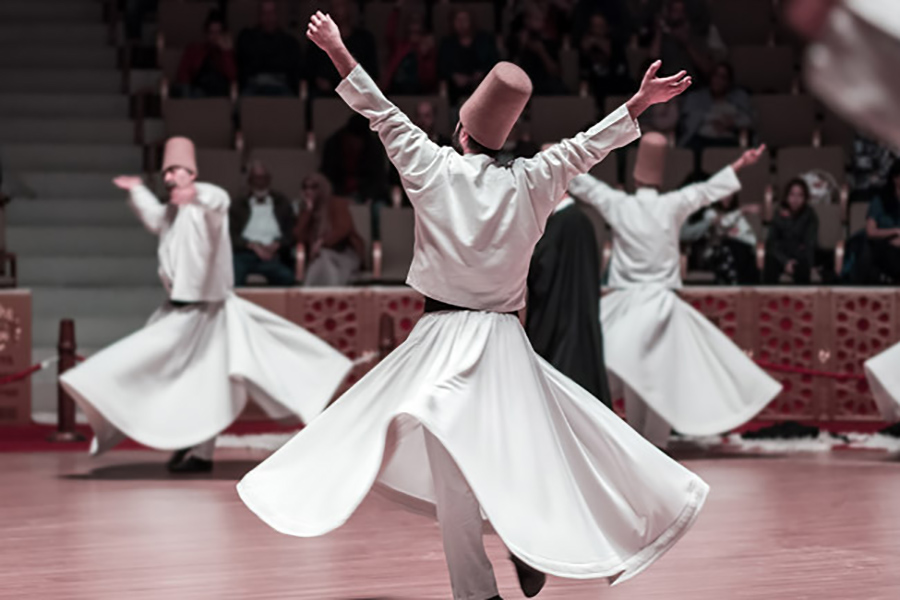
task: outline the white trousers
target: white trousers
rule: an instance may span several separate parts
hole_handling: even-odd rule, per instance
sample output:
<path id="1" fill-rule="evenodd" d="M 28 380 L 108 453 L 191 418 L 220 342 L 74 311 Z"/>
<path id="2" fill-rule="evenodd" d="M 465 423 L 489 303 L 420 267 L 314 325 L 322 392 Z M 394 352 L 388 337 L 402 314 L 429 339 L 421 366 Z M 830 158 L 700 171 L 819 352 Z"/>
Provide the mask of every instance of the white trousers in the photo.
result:
<path id="1" fill-rule="evenodd" d="M 477 500 L 454 460 L 441 443 L 428 430 L 424 429 L 427 454 L 434 482 L 437 515 L 441 530 L 446 561 L 450 576 L 454 600 L 487 600 L 499 594 L 493 570 L 484 547 L 481 509 Z"/>
<path id="2" fill-rule="evenodd" d="M 628 386 L 624 386 L 623 394 L 625 402 L 626 418 L 629 425 L 651 443 L 660 448 L 666 449 L 671 431 L 671 426 L 634 392 Z"/>
<path id="3" fill-rule="evenodd" d="M 188 453 L 188 456 L 192 456 L 204 460 L 211 461 L 213 457 L 217 435 L 210 439 L 196 446 L 192 447 Z"/>

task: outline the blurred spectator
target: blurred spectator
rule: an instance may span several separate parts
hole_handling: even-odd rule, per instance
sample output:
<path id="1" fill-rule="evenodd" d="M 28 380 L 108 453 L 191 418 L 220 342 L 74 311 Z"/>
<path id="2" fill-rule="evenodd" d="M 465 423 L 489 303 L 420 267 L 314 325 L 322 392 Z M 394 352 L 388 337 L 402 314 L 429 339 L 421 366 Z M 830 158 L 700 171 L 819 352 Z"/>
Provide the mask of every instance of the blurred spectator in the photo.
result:
<path id="1" fill-rule="evenodd" d="M 258 274 L 265 277 L 269 285 L 288 286 L 294 284 L 294 245 L 293 236 L 296 220 L 290 199 L 282 194 L 271 189 L 271 177 L 265 166 L 259 161 L 253 161 L 248 169 L 249 194 L 237 198 L 230 207 L 230 231 L 234 253 L 235 285 L 240 286 L 246 285 L 249 274 Z"/>
<path id="2" fill-rule="evenodd" d="M 589 26 L 580 41 L 580 65 L 582 78 L 588 82 L 599 107 L 603 108 L 606 95 L 620 95 L 633 91 L 634 83 L 631 79 L 627 60 L 622 43 L 614 38 L 606 18 L 600 13 L 595 13 L 589 17 Z"/>
<path id="3" fill-rule="evenodd" d="M 653 42 L 657 33 L 660 20 L 668 0 L 626 0 L 629 25 L 640 47 L 649 47 Z M 687 16 L 693 30 L 699 32 L 709 32 L 711 20 L 706 0 L 686 0 Z M 593 0 L 583 0 L 589 4 Z"/>
<path id="4" fill-rule="evenodd" d="M 848 173 L 848 180 L 851 202 L 864 201 L 870 201 L 881 192 L 888 181 L 888 173 L 894 161 L 900 157 L 899 153 L 866 136 L 858 134 L 854 140 Z"/>
<path id="5" fill-rule="evenodd" d="M 382 88 L 393 94 L 431 94 L 437 92 L 437 51 L 433 35 L 427 31 L 424 14 L 418 11 L 404 14 L 398 7 L 392 13 L 388 23 L 387 34 L 389 57 L 386 70 L 383 76 Z"/>
<path id="6" fill-rule="evenodd" d="M 681 104 L 681 116 L 679 130 L 678 145 L 694 149 L 698 167 L 703 149 L 710 147 L 733 147 L 740 145 L 740 135 L 742 130 L 750 130 L 754 124 L 752 108 L 749 96 L 744 91 L 734 87 L 733 69 L 728 63 L 721 63 L 714 70 L 708 86 L 685 96 Z"/>
<path id="7" fill-rule="evenodd" d="M 887 174 L 887 181 L 878 195 L 873 198 L 867 216 L 866 231 L 869 243 L 870 264 L 875 276 L 868 278 L 871 283 L 881 283 L 881 275 L 886 275 L 893 283 L 900 282 L 900 161 L 894 161 Z"/>
<path id="8" fill-rule="evenodd" d="M 335 193 L 340 196 L 351 197 L 359 201 L 387 199 L 387 175 L 386 160 L 380 140 L 370 129 L 366 118 L 358 114 L 353 114 L 345 125 L 326 140 L 323 149 L 322 172 L 332 184 Z"/>
<path id="9" fill-rule="evenodd" d="M 376 42 L 372 33 L 358 26 L 358 18 L 356 8 L 347 0 L 331 0 L 330 15 L 339 28 L 346 47 L 375 81 L 379 81 L 379 68 Z M 320 49 L 311 43 L 308 55 L 310 85 L 311 91 L 317 95 L 332 95 L 341 78 L 329 57 Z"/>
<path id="10" fill-rule="evenodd" d="M 237 61 L 242 94 L 264 96 L 289 96 L 298 94 L 301 75 L 301 61 L 299 44 L 295 38 L 278 25 L 277 4 L 272 0 L 261 0 L 259 4 L 259 24 L 255 27 L 241 31 L 237 41 Z"/>
<path id="11" fill-rule="evenodd" d="M 142 30 L 146 15 L 156 11 L 160 0 L 124 0 L 123 19 L 127 38 L 131 41 L 140 41 L 142 36 Z"/>
<path id="12" fill-rule="evenodd" d="M 355 229 L 347 199 L 333 196 L 331 185 L 323 175 L 316 173 L 304 178 L 302 186 L 303 209 L 297 223 L 296 236 L 298 243 L 305 245 L 307 256 L 307 266 L 304 281 L 306 286 L 341 286 L 349 284 L 360 268 L 364 251 L 364 242 Z"/>
<path id="13" fill-rule="evenodd" d="M 639 0 L 576 0 L 571 13 L 571 30 L 575 45 L 580 45 L 584 36 L 591 27 L 590 18 L 596 14 L 600 14 L 607 23 L 613 37 L 617 43 L 627 45 L 635 31 L 635 23 L 630 12 L 630 5 L 639 4 Z M 654 0 L 658 4 L 661 0 Z M 659 14 L 658 9 L 655 14 Z"/>
<path id="14" fill-rule="evenodd" d="M 700 11 L 692 18 L 686 0 L 666 0 L 661 15 L 657 22 L 650 51 L 652 57 L 662 59 L 666 73 L 674 73 L 684 69 L 698 81 L 706 81 L 712 74 L 716 60 L 724 57 L 725 48 L 717 32 L 709 23 L 708 18 L 699 17 Z"/>
<path id="15" fill-rule="evenodd" d="M 524 116 L 518 120 L 510 134 L 505 144 L 496 157 L 496 161 L 501 164 L 506 164 L 518 158 L 530 158 L 537 154 L 540 150 L 540 146 L 532 139 L 530 129 L 530 124 Z"/>
<path id="16" fill-rule="evenodd" d="M 205 24 L 205 41 L 190 44 L 183 52 L 176 79 L 176 85 L 171 92 L 174 97 L 212 97 L 229 96 L 232 84 L 238 79 L 231 37 L 226 30 L 222 14 L 217 10 L 211 10 Z"/>
<path id="17" fill-rule="evenodd" d="M 566 94 L 567 90 L 561 78 L 560 52 L 561 41 L 547 25 L 548 19 L 548 10 L 546 6 L 538 3 L 530 3 L 524 12 L 515 19 L 507 46 L 510 61 L 521 67 L 531 78 L 534 88 L 534 93 L 538 95 L 551 95 Z"/>
<path id="18" fill-rule="evenodd" d="M 698 255 L 698 265 L 713 271 L 716 285 L 743 285 L 759 283 L 759 275 L 756 263 L 756 249 L 757 239 L 753 228 L 747 219 L 746 214 L 759 214 L 759 205 L 739 206 L 737 196 L 733 195 L 701 210 L 682 227 L 681 241 L 691 243 L 693 255 Z"/>
<path id="19" fill-rule="evenodd" d="M 818 217 L 809 204 L 810 192 L 805 182 L 798 178 L 790 181 L 786 187 L 785 196 L 774 217 L 770 227 L 767 240 L 763 280 L 766 284 L 778 284 L 783 274 L 787 274 L 795 284 L 806 284 L 810 283 L 818 236 Z"/>
<path id="20" fill-rule="evenodd" d="M 439 55 L 439 74 L 441 79 L 447 81 L 450 102 L 456 106 L 461 97 L 469 95 L 498 60 L 498 51 L 493 37 L 487 33 L 476 30 L 471 13 L 465 10 L 459 10 L 454 13 L 453 22 L 453 33 L 442 40 Z"/>

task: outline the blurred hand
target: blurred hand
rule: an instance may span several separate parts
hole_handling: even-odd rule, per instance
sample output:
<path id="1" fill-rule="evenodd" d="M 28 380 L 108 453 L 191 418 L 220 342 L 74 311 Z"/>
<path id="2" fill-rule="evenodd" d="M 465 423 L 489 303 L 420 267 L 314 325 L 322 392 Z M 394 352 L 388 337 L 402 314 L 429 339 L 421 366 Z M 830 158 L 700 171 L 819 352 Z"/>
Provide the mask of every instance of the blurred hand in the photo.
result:
<path id="1" fill-rule="evenodd" d="M 218 38 L 217 42 L 220 49 L 224 51 L 229 51 L 233 49 L 233 41 L 231 35 L 227 33 L 222 33 Z"/>
<path id="2" fill-rule="evenodd" d="M 757 163 L 765 152 L 766 150 L 766 145 L 762 144 L 758 148 L 746 150 L 741 157 L 736 160 L 732 165 L 735 171 L 739 171 L 744 168 L 751 166 Z"/>
<path id="3" fill-rule="evenodd" d="M 793 275 L 794 273 L 796 262 L 795 260 L 789 260 L 785 265 L 785 272 L 790 275 Z"/>
<path id="4" fill-rule="evenodd" d="M 139 186 L 143 184 L 142 178 L 135 176 L 120 176 L 113 179 L 113 184 L 121 189 L 130 191 L 133 188 Z"/>
<path id="5" fill-rule="evenodd" d="M 267 262 L 273 259 L 273 253 L 269 251 L 267 247 L 257 243 L 251 243 L 248 246 L 262 261 Z"/>
<path id="6" fill-rule="evenodd" d="M 170 200 L 173 205 L 182 206 L 192 203 L 196 196 L 196 188 L 192 185 L 187 187 L 175 187 L 170 189 Z"/>
<path id="7" fill-rule="evenodd" d="M 338 27 L 329 15 L 318 11 L 311 16 L 307 32 L 307 37 L 326 53 L 331 53 L 343 47 L 343 43 L 340 31 Z"/>
<path id="8" fill-rule="evenodd" d="M 784 11 L 786 19 L 797 32 L 807 39 L 815 39 L 821 32 L 831 12 L 838 0 L 790 0 Z"/>

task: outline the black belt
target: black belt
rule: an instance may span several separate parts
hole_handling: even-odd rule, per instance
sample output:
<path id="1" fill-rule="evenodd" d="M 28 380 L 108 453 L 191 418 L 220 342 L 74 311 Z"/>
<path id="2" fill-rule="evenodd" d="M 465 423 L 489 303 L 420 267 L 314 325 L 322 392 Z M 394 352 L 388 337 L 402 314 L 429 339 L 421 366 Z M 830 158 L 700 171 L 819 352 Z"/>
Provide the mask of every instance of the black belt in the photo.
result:
<path id="1" fill-rule="evenodd" d="M 475 309 L 457 306 L 437 300 L 429 297 L 425 297 L 424 312 L 429 313 L 445 311 L 477 311 L 480 309 Z M 504 314 L 518 316 L 518 311 L 514 311 L 503 313 Z M 497 311 L 488 311 L 492 313 Z"/>

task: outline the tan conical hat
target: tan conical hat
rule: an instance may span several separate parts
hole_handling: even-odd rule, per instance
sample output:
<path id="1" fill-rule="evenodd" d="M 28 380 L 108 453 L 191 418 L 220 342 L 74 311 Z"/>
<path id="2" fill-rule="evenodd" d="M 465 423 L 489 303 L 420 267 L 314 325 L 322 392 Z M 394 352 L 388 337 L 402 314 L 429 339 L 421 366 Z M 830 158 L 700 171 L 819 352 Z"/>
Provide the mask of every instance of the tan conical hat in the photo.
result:
<path id="1" fill-rule="evenodd" d="M 164 172 L 170 168 L 175 167 L 182 167 L 196 174 L 197 170 L 196 156 L 194 144 L 190 139 L 183 137 L 173 137 L 168 140 L 165 147 L 164 154 L 162 171 Z"/>
<path id="2" fill-rule="evenodd" d="M 460 110 L 460 121 L 467 132 L 475 141 L 492 150 L 501 149 L 532 94 L 532 84 L 527 74 L 520 67 L 508 62 L 500 62 L 492 69 Z"/>
<path id="3" fill-rule="evenodd" d="M 658 187 L 662 185 L 666 162 L 668 141 L 662 133 L 651 132 L 644 135 L 640 141 L 634 171 L 634 181 L 640 184 Z"/>

